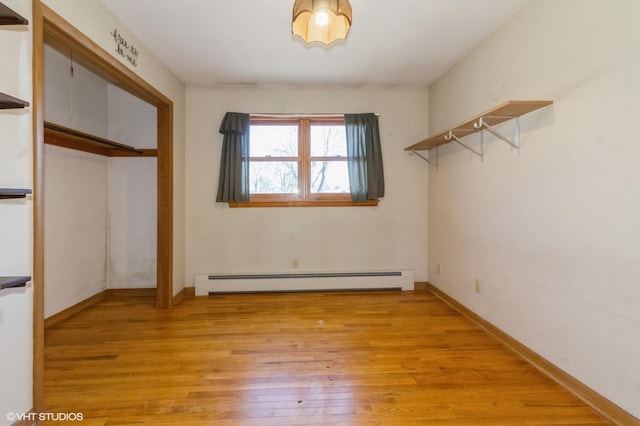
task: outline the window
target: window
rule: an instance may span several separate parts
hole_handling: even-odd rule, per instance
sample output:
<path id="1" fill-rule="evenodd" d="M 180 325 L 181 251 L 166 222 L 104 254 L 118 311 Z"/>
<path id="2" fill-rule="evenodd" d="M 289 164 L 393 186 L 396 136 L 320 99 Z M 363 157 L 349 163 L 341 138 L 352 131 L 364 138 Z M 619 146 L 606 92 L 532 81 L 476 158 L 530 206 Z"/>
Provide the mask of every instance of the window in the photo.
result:
<path id="1" fill-rule="evenodd" d="M 344 119 L 341 115 L 336 117 L 276 118 L 264 118 L 252 117 L 250 123 L 250 143 L 249 188 L 252 200 L 247 203 L 230 203 L 234 207 L 271 206 L 345 206 L 356 205 L 351 201 L 347 160 L 347 152 Z M 356 204 L 358 205 L 378 205 L 376 200 Z"/>

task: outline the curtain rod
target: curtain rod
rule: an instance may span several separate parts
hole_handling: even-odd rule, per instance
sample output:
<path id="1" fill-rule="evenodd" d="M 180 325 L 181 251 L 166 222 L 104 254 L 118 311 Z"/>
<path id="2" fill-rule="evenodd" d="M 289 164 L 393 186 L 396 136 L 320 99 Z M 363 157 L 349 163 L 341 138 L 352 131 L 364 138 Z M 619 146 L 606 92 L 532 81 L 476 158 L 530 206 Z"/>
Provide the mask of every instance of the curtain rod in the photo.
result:
<path id="1" fill-rule="evenodd" d="M 292 118 L 309 117 L 329 118 L 332 117 L 343 117 L 345 113 L 250 113 L 250 117 L 265 118 L 271 118 L 275 117 L 279 118 L 288 117 Z M 380 114 L 374 113 L 376 117 L 380 117 Z"/>

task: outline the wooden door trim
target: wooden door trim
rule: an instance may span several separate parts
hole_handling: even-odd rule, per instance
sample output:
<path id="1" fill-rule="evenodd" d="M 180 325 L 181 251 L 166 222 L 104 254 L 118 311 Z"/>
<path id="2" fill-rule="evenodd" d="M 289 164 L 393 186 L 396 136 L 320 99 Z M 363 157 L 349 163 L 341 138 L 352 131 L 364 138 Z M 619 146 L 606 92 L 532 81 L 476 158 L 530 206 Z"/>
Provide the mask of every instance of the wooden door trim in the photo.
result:
<path id="1" fill-rule="evenodd" d="M 43 173 L 44 163 L 44 45 L 42 9 L 40 7 L 40 0 L 32 0 L 32 26 L 33 44 L 32 77 L 33 85 L 32 102 L 33 144 L 33 278 L 33 376 L 33 411 L 37 413 L 44 412 L 44 253 L 44 177 Z"/>

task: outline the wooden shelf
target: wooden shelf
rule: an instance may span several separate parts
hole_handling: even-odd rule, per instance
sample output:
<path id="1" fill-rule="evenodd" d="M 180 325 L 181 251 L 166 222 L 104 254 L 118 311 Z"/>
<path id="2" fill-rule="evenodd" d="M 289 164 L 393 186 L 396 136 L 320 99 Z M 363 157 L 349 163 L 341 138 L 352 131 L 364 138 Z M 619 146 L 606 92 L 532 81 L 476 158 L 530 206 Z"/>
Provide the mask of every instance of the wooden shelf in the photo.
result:
<path id="1" fill-rule="evenodd" d="M 518 117 L 549 105 L 554 102 L 550 100 L 512 100 L 504 103 L 498 106 L 461 123 L 456 126 L 432 136 L 404 149 L 408 151 L 428 150 L 452 141 L 448 136 L 452 133 L 459 137 L 482 131 L 484 128 L 476 126 L 481 120 L 489 126 L 494 126 L 501 123 Z"/>
<path id="2" fill-rule="evenodd" d="M 48 144 L 110 157 L 157 157 L 157 149 L 137 149 L 131 146 L 72 129 L 53 123 L 44 121 L 44 142 Z"/>
<path id="3" fill-rule="evenodd" d="M 17 13 L 2 3 L 0 1 L 0 25 L 24 25 L 28 24 L 28 20 Z M 29 106 L 30 103 L 0 92 L 0 109 L 17 109 Z"/>
<path id="4" fill-rule="evenodd" d="M 28 282 L 32 280 L 30 276 L 24 276 L 22 277 L 0 277 L 0 290 L 8 289 L 10 288 L 25 287 Z"/>
<path id="5" fill-rule="evenodd" d="M 32 189 L 26 189 L 6 188 L 0 188 L 0 199 L 4 199 L 25 198 L 27 195 L 32 193 Z"/>
<path id="6" fill-rule="evenodd" d="M 0 25 L 28 25 L 28 20 L 17 13 L 2 3 L 0 3 Z"/>
<path id="7" fill-rule="evenodd" d="M 0 92 L 0 109 L 13 109 L 24 108 L 29 106 L 29 102 L 22 100 Z"/>

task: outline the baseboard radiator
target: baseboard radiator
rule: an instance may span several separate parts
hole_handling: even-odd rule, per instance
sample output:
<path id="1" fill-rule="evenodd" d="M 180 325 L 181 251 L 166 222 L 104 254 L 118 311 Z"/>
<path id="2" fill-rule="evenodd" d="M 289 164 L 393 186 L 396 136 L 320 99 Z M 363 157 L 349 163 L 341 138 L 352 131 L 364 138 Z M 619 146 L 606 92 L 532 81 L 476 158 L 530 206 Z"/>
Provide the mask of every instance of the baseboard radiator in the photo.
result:
<path id="1" fill-rule="evenodd" d="M 343 272 L 249 274 L 195 275 L 195 296 L 205 296 L 220 293 L 288 292 L 319 291 L 378 290 L 386 289 L 409 290 L 414 290 L 414 274 L 412 270 L 404 270 L 400 271 L 345 272 Z"/>

